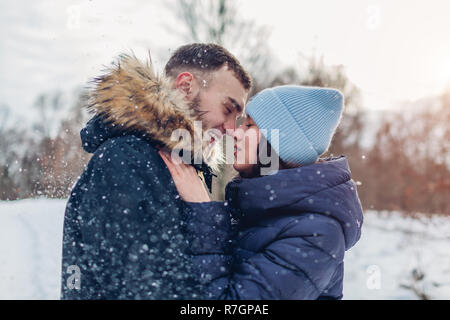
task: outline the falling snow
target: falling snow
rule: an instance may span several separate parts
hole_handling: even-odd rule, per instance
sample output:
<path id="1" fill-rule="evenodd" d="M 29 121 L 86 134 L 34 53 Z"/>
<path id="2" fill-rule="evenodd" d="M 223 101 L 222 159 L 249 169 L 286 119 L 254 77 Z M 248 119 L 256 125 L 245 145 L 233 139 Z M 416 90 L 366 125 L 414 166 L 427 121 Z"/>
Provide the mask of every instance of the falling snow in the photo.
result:
<path id="1" fill-rule="evenodd" d="M 419 285 L 434 299 L 450 299 L 450 275 L 448 268 L 450 261 L 448 246 L 450 219 L 437 217 L 430 220 L 417 220 L 402 217 L 395 213 L 390 215 L 367 212 L 365 216 L 364 232 L 358 245 L 347 252 L 344 280 L 344 299 L 418 299 L 412 291 L 404 288 L 400 285 L 411 283 L 414 269 L 419 269 L 426 275 Z M 0 223 L 4 228 L 0 236 L 0 299 L 59 299 L 60 291 L 62 228 L 64 211 L 67 200 L 30 199 L 10 202 L 0 202 Z M 366 282 L 369 276 L 368 267 L 378 265 L 381 271 L 381 289 L 368 289 Z M 150 270 L 144 277 L 152 278 L 153 274 Z M 141 249 L 149 252 L 149 247 L 145 246 Z M 155 282 L 155 289 L 159 285 Z M 299 247 L 295 251 L 300 252 Z"/>

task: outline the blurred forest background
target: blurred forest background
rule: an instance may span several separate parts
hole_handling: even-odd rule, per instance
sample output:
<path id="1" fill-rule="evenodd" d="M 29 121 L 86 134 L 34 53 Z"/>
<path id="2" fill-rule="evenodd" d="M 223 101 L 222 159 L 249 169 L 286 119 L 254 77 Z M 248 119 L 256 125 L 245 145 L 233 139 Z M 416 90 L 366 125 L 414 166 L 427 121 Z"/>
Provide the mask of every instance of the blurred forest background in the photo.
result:
<path id="1" fill-rule="evenodd" d="M 180 23 L 176 30 L 166 25 L 168 32 L 178 32 L 182 42 L 214 42 L 224 46 L 237 56 L 254 78 L 253 94 L 267 87 L 285 84 L 295 84 L 331 87 L 340 89 L 346 97 L 346 107 L 344 116 L 327 155 L 345 154 L 350 162 L 353 178 L 356 181 L 363 208 L 377 210 L 397 210 L 409 214 L 421 213 L 450 215 L 450 148 L 450 90 L 439 95 L 421 101 L 419 105 L 403 106 L 402 111 L 376 112 L 365 110 L 358 86 L 350 81 L 342 65 L 326 65 L 322 56 L 304 55 L 297 65 L 279 71 L 276 66 L 276 59 L 265 41 L 266 28 L 241 18 L 234 2 L 223 0 L 212 1 L 179 0 L 170 6 Z M 51 198 L 66 198 L 90 157 L 82 148 L 79 133 L 89 117 L 84 109 L 86 102 L 84 89 L 74 88 L 73 98 L 64 100 L 61 91 L 44 92 L 36 98 L 34 105 L 39 115 L 31 129 L 14 125 L 10 116 L 13 107 L 0 103 L 0 200 L 11 200 L 43 196 Z M 222 178 L 216 179 L 212 196 L 216 199 L 222 199 L 224 187 L 235 173 L 230 166 L 225 166 Z"/>

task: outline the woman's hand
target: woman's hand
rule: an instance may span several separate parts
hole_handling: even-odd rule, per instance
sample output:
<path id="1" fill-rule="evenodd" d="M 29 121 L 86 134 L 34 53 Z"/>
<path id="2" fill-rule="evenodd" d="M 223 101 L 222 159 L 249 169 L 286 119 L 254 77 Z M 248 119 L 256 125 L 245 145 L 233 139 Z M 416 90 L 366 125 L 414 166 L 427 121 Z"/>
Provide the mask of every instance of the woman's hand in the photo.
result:
<path id="1" fill-rule="evenodd" d="M 208 193 L 204 185 L 193 166 L 183 163 L 177 164 L 172 161 L 169 154 L 160 150 L 159 152 L 158 152 L 166 164 L 170 172 L 175 183 L 177 189 L 181 197 L 184 201 L 191 202 L 209 202 L 210 200 Z"/>

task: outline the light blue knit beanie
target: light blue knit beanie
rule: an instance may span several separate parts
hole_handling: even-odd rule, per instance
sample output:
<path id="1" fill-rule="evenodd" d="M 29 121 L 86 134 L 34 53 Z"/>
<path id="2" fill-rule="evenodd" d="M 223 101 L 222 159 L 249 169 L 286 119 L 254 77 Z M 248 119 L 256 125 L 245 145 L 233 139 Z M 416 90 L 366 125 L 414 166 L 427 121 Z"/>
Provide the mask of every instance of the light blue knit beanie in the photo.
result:
<path id="1" fill-rule="evenodd" d="M 278 143 L 278 154 L 283 161 L 295 164 L 305 165 L 314 163 L 327 150 L 340 120 L 343 108 L 343 96 L 341 92 L 335 89 L 290 85 L 286 85 L 266 89 L 254 96 L 246 106 L 246 113 L 253 119 L 260 129 L 266 129 L 263 134 L 275 150 L 276 137 L 272 137 L 271 129 L 279 129 Z"/>

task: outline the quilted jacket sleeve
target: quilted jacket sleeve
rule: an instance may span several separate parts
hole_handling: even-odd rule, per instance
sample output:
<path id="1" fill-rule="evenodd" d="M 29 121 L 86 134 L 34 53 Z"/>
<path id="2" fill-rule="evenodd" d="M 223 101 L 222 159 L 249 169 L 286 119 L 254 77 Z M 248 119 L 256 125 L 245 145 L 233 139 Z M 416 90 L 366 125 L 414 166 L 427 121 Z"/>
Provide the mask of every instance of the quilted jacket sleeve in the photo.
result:
<path id="1" fill-rule="evenodd" d="M 326 288 L 343 259 L 345 248 L 343 233 L 340 225 L 331 218 L 318 214 L 301 215 L 298 220 L 294 220 L 283 228 L 270 243 L 247 259 L 239 261 L 233 258 L 236 251 L 233 247 L 233 241 L 235 233 L 230 222 L 230 215 L 223 202 L 210 202 L 206 203 L 188 203 L 191 210 L 188 214 L 188 224 L 191 240 L 191 249 L 195 255 L 195 268 L 197 275 L 201 277 L 211 299 L 229 299 L 233 300 L 258 299 L 317 299 Z"/>

